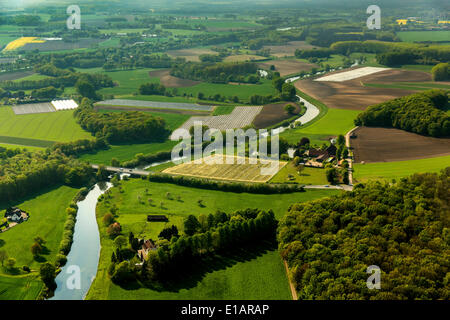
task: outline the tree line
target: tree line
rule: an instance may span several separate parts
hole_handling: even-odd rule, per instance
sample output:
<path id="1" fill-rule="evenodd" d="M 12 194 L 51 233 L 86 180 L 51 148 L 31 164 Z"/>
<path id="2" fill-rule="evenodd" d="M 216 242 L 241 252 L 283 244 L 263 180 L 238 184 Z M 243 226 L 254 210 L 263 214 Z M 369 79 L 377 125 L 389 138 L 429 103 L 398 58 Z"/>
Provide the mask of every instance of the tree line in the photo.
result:
<path id="1" fill-rule="evenodd" d="M 446 137 L 450 136 L 450 117 L 446 112 L 449 102 L 449 92 L 447 91 L 434 89 L 411 95 L 399 98 L 372 106 L 368 107 L 365 111 L 359 114 L 355 120 L 356 126 L 371 126 L 392 127 L 424 135 L 428 135 L 434 137 Z"/>
<path id="2" fill-rule="evenodd" d="M 253 243 L 273 237 L 277 224 L 274 214 L 270 209 L 268 212 L 255 209 L 238 211 L 230 215 L 220 212 L 208 216 L 208 222 L 202 225 L 194 215 L 189 215 L 184 223 L 187 232 L 179 237 L 173 236 L 169 243 L 168 239 L 157 242 L 158 249 L 149 251 L 148 257 L 143 263 L 142 267 L 138 269 L 119 251 L 112 254 L 109 272 L 112 280 L 116 283 L 123 285 L 138 278 L 143 281 L 157 282 L 162 283 L 171 279 L 171 275 L 182 265 L 187 269 L 194 268 L 197 260 L 221 252 Z M 132 246 L 133 240 L 131 236 L 128 241 Z"/>
<path id="3" fill-rule="evenodd" d="M 84 98 L 79 107 L 75 110 L 74 115 L 81 127 L 91 133 L 98 138 L 103 138 L 109 143 L 140 142 L 148 142 L 165 141 L 171 131 L 166 127 L 165 122 L 162 118 L 149 115 L 148 113 L 135 111 L 131 112 L 109 113 L 101 113 L 94 110 L 91 100 Z"/>
<path id="4" fill-rule="evenodd" d="M 281 255 L 288 263 L 290 278 L 295 286 L 300 299 L 346 299 L 359 300 L 380 299 L 385 300 L 446 299 L 450 298 L 448 255 L 449 249 L 449 225 L 448 215 L 450 204 L 450 166 L 440 173 L 415 174 L 396 183 L 378 182 L 356 185 L 353 191 L 326 199 L 292 205 L 288 213 L 280 222 L 278 229 L 279 248 Z M 369 290 L 366 285 L 367 276 L 366 268 L 376 264 L 381 270 L 381 290 Z"/>

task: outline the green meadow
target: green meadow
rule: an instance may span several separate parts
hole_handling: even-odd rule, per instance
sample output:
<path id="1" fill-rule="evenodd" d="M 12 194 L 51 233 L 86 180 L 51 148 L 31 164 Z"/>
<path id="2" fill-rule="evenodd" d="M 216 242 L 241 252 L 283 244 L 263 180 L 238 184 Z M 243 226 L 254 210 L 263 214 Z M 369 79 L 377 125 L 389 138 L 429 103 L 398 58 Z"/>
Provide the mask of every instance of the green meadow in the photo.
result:
<path id="1" fill-rule="evenodd" d="M 0 275 L 0 300 L 36 300 L 43 286 L 43 284 L 36 274 L 32 274 L 30 275 L 15 276 L 5 275 Z"/>
<path id="2" fill-rule="evenodd" d="M 280 183 L 293 182 L 301 184 L 312 185 L 325 185 L 329 183 L 326 178 L 324 169 L 305 167 L 299 175 L 297 168 L 296 170 L 292 162 L 290 162 L 280 170 L 268 183 Z M 288 176 L 291 175 L 292 179 Z"/>
<path id="3" fill-rule="evenodd" d="M 112 240 L 106 235 L 106 228 L 102 222 L 102 217 L 106 214 L 113 203 L 119 208 L 117 220 L 121 225 L 123 234 L 127 235 L 131 231 L 139 238 L 143 237 L 156 239 L 160 231 L 166 226 L 175 225 L 183 231 L 183 220 L 190 214 L 196 215 L 213 213 L 218 209 L 229 213 L 244 208 L 272 209 L 278 219 L 284 214 L 292 203 L 312 200 L 341 193 L 337 190 L 318 190 L 290 194 L 262 195 L 242 193 L 235 193 L 191 188 L 163 183 L 156 183 L 137 179 L 122 182 L 123 194 L 116 188 L 111 189 L 111 196 L 104 196 L 97 207 L 97 218 L 100 228 L 102 251 L 97 275 L 87 297 L 89 299 L 200 299 L 208 297 L 210 299 L 290 299 L 288 283 L 278 254 L 273 246 L 266 247 L 256 250 L 257 254 L 249 252 L 247 258 L 243 252 L 230 256 L 213 258 L 213 267 L 199 266 L 204 272 L 195 275 L 175 290 L 153 290 L 140 285 L 127 289 L 117 286 L 110 281 L 107 272 L 113 248 Z M 166 214 L 170 222 L 146 222 L 147 214 Z M 200 198 L 203 202 L 204 208 L 197 205 Z M 148 202 L 149 197 L 153 202 Z"/>
<path id="4" fill-rule="evenodd" d="M 119 71 L 113 71 L 103 72 L 107 75 L 111 77 L 119 85 L 111 88 L 104 88 L 98 91 L 101 94 L 112 94 L 116 96 L 125 95 L 129 95 L 137 92 L 140 85 L 150 82 L 159 82 L 159 78 L 151 78 L 148 73 L 154 69 L 145 68 L 143 69 L 138 69 Z"/>
<path id="5" fill-rule="evenodd" d="M 354 164 L 354 171 L 353 178 L 358 182 L 365 182 L 369 180 L 388 180 L 397 179 L 411 175 L 415 173 L 438 172 L 444 168 L 450 166 L 450 156 L 446 156 L 440 157 L 413 160 L 390 162 L 374 163 L 358 164 Z"/>
<path id="6" fill-rule="evenodd" d="M 439 31 L 435 30 L 437 31 L 408 31 L 398 32 L 396 33 L 397 35 L 402 41 L 407 42 L 434 41 L 438 41 L 449 42 L 450 40 L 450 31 Z"/>
<path id="7" fill-rule="evenodd" d="M 29 213 L 29 219 L 5 232 L 0 233 L 0 243 L 1 249 L 6 251 L 8 256 L 16 259 L 16 267 L 20 268 L 25 265 L 29 266 L 33 270 L 37 270 L 41 262 L 48 261 L 53 262 L 57 254 L 67 216 L 65 211 L 68 206 L 78 191 L 79 190 L 65 186 L 44 191 L 37 195 L 29 198 L 20 203 L 1 204 L 3 210 L 7 207 L 13 205 Z M 46 240 L 44 253 L 36 260 L 33 256 L 30 249 L 36 236 L 39 236 Z M 5 274 L 10 273 L 6 268 L 1 268 L 1 273 Z M 5 211 L 0 211 L 2 218 Z"/>
<path id="8" fill-rule="evenodd" d="M 42 140 L 51 141 L 66 142 L 81 139 L 89 139 L 93 137 L 90 134 L 82 129 L 75 121 L 72 110 L 35 114 L 15 115 L 11 107 L 0 107 L 0 136 Z M 7 143 L 14 143 L 1 139 L 0 142 Z M 33 143 L 29 145 L 35 146 Z"/>
<path id="9" fill-rule="evenodd" d="M 291 143 L 297 143 L 303 137 L 308 137 L 313 145 L 314 144 L 321 145 L 328 140 L 329 137 L 336 136 L 340 134 L 344 135 L 354 127 L 354 120 L 360 111 L 343 109 L 328 109 L 325 115 L 317 120 L 307 124 L 303 127 L 287 130 L 280 134 L 280 136 L 286 139 Z"/>

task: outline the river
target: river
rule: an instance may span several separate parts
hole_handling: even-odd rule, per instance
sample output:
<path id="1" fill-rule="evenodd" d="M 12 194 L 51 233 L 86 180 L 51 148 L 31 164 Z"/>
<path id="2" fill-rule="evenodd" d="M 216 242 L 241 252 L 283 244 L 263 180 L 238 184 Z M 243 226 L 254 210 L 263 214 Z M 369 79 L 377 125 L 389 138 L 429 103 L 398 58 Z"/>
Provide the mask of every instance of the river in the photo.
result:
<path id="1" fill-rule="evenodd" d="M 83 300 L 87 293 L 97 272 L 100 253 L 100 239 L 98 227 L 96 219 L 96 208 L 98 197 L 113 185 L 109 182 L 97 184 L 90 190 L 85 199 L 77 203 L 78 207 L 77 218 L 71 250 L 67 257 L 67 262 L 55 279 L 57 286 L 54 295 L 50 300 Z M 79 280 L 77 283 L 77 277 L 79 269 Z"/>

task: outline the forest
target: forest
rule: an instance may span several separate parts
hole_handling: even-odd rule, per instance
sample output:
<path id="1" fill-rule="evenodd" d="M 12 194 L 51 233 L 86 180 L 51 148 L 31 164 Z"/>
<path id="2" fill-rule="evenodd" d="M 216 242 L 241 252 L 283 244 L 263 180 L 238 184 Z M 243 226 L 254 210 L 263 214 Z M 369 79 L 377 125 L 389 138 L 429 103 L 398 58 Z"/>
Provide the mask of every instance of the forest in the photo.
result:
<path id="1" fill-rule="evenodd" d="M 366 185 L 358 184 L 353 191 L 329 198 L 306 203 L 292 205 L 288 213 L 280 222 L 278 230 L 279 249 L 283 259 L 287 260 L 290 271 L 290 277 L 296 288 L 300 299 L 367 299 L 442 299 L 446 300 L 450 299 L 449 281 L 450 223 L 449 219 L 450 205 L 450 166 L 439 173 L 415 174 L 392 185 L 386 182 L 371 182 Z M 371 265 L 379 266 L 381 270 L 381 290 L 369 290 L 366 285 L 367 277 L 366 268 Z"/>
<path id="2" fill-rule="evenodd" d="M 392 127 L 424 135 L 428 135 L 434 137 L 446 137 L 450 136 L 450 117 L 446 112 L 449 102 L 449 93 L 443 90 L 437 90 L 435 89 L 399 98 L 369 107 L 363 112 L 359 114 L 355 120 L 355 124 L 359 126 L 371 126 Z"/>
<path id="3" fill-rule="evenodd" d="M 259 75 L 256 74 L 257 66 L 253 63 L 248 62 L 232 63 L 219 63 L 213 64 L 204 62 L 202 63 L 186 62 L 188 63 L 178 64 L 173 67 L 171 71 L 171 75 L 182 78 L 195 80 L 199 80 L 216 83 L 240 82 L 243 83 L 255 83 L 259 81 Z"/>
<path id="4" fill-rule="evenodd" d="M 93 171 L 88 164 L 72 159 L 57 151 L 47 151 L 43 152 L 15 152 L 6 157 L 0 159 L 0 203 L 9 202 L 21 199 L 22 197 L 33 194 L 40 190 L 53 186 L 64 184 L 71 186 L 78 187 L 85 185 L 93 178 Z"/>
<path id="5" fill-rule="evenodd" d="M 165 121 L 161 118 L 152 116 L 147 113 L 137 111 L 116 113 L 114 112 L 104 113 L 96 112 L 93 107 L 92 101 L 84 97 L 79 107 L 74 112 L 75 118 L 82 128 L 90 132 L 98 138 L 103 138 L 109 143 L 140 142 L 158 142 L 165 141 L 171 132 L 166 126 Z"/>

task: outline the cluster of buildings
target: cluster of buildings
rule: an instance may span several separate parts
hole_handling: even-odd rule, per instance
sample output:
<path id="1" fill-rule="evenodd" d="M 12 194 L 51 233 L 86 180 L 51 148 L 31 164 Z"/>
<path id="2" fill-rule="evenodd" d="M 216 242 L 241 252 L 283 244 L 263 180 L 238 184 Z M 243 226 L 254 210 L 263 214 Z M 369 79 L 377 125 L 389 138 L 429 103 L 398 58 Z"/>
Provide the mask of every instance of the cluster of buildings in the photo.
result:
<path id="1" fill-rule="evenodd" d="M 333 144 L 328 147 L 327 148 L 322 150 L 323 149 L 310 148 L 303 154 L 309 158 L 309 160 L 305 162 L 305 166 L 310 167 L 323 168 L 326 163 L 329 163 L 334 161 L 336 157 L 336 153 L 337 149 Z"/>
<path id="2" fill-rule="evenodd" d="M 29 216 L 30 215 L 26 212 L 18 208 L 14 207 L 7 208 L 4 216 L 4 220 L 0 223 L 0 230 L 4 227 L 6 228 L 1 231 L 2 232 L 3 232 L 13 227 L 18 224 L 28 220 Z"/>

